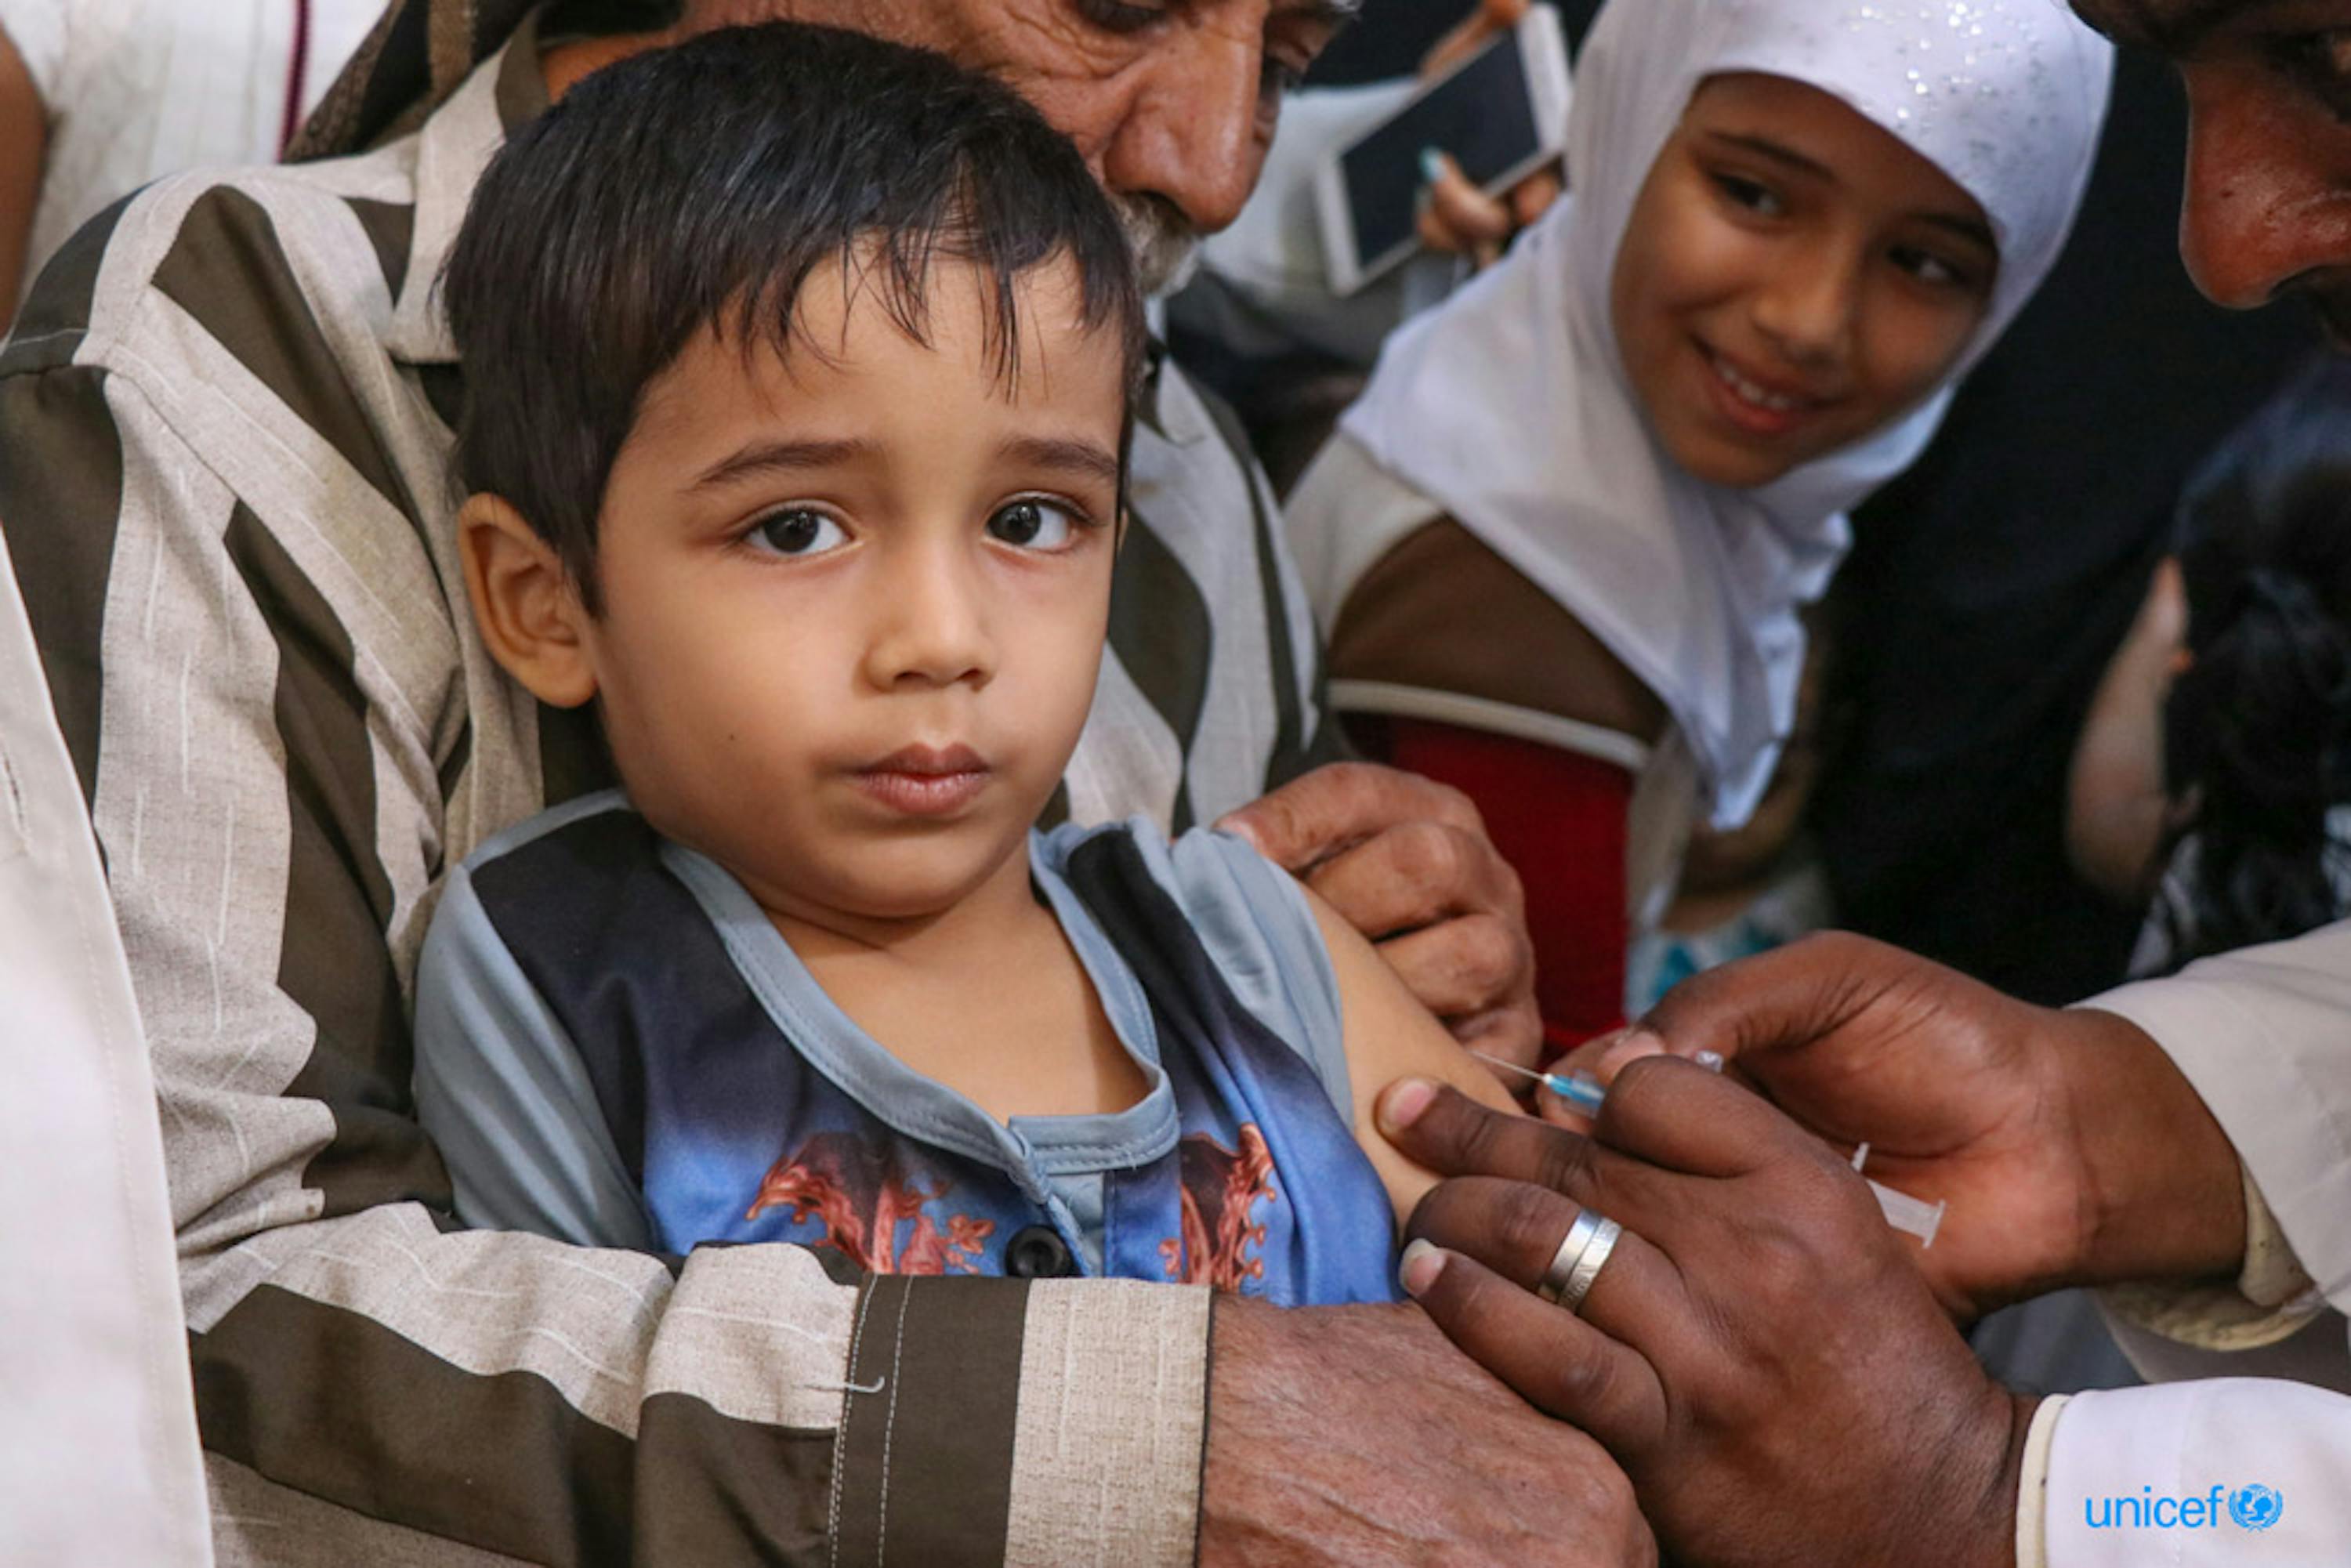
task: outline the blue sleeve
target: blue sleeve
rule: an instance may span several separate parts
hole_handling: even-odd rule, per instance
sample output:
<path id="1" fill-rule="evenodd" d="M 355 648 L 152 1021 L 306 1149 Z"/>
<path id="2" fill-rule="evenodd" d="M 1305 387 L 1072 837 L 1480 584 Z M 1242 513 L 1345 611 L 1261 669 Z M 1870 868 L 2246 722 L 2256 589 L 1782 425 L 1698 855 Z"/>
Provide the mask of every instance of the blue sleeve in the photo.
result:
<path id="1" fill-rule="evenodd" d="M 1159 853 L 1145 823 L 1128 828 L 1144 839 L 1152 871 L 1178 904 L 1238 1000 L 1276 1034 L 1293 1046 L 1315 1071 L 1344 1122 L 1353 1125 L 1353 1108 L 1337 977 L 1320 927 L 1297 881 L 1238 837 L 1204 829 L 1192 830 Z"/>
<path id="2" fill-rule="evenodd" d="M 454 1183 L 458 1218 L 473 1228 L 528 1231 L 581 1246 L 656 1251 L 641 1198 L 603 1118 L 590 1078 L 567 1034 L 500 939 L 464 868 L 449 876 L 421 957 L 417 986 L 413 1086 L 420 1120 L 440 1148 Z"/>

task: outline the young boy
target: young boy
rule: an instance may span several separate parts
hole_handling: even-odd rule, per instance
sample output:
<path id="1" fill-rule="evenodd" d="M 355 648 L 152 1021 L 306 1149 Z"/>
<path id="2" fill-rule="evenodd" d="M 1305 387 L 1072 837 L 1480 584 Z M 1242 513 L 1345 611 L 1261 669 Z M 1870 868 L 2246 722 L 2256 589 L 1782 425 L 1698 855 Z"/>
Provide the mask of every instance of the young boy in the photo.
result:
<path id="1" fill-rule="evenodd" d="M 1142 307 L 1117 220 L 1076 152 L 1011 92 L 932 57 L 848 34 L 779 25 L 704 37 L 603 71 L 506 146 L 485 177 L 444 283 L 468 380 L 460 445 L 462 557 L 481 635 L 497 661 L 543 703 L 596 706 L 625 791 L 570 802 L 492 841 L 448 880 L 419 976 L 416 1090 L 469 1223 L 677 1253 L 707 1240 L 829 1244 L 865 1270 L 1113 1274 L 1215 1284 L 1297 1304 L 1391 1298 L 1393 1226 L 1428 1183 L 1369 1131 L 1370 1096 L 1405 1071 L 1501 1099 L 1356 934 L 1238 841 L 1195 832 L 1170 846 L 1144 823 L 1035 834 L 1088 717 L 1110 612 L 1128 422 L 1144 352 Z"/>

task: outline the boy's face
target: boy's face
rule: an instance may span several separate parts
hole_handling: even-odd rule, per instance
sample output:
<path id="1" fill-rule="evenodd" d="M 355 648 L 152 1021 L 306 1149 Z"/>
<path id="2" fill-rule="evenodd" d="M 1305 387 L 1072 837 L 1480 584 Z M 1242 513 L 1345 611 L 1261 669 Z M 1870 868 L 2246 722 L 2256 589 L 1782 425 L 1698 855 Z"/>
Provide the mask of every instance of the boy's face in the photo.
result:
<path id="1" fill-rule="evenodd" d="M 915 343 L 840 268 L 812 276 L 799 303 L 807 339 L 787 357 L 704 335 L 651 387 L 611 472 L 600 518 L 601 615 L 579 623 L 608 737 L 632 798 L 653 825 L 727 865 L 769 909 L 903 919 L 947 907 L 1017 852 L 1062 772 L 1090 709 L 1104 639 L 1116 538 L 1124 364 L 1118 332 L 1078 326 L 1078 282 L 1070 266 L 1039 268 L 1019 280 L 1019 369 L 1008 382 L 989 352 L 982 299 L 995 281 L 960 264 L 941 264 L 927 287 L 929 347 Z"/>
<path id="2" fill-rule="evenodd" d="M 1757 487 L 1877 431 L 1920 402 L 1949 371 L 1985 316 L 2000 260 L 1981 206 L 1931 162 L 1843 102 L 1809 85 L 1763 74 L 1730 74 L 1705 82 L 1655 164 L 1627 226 L 1613 282 L 1612 310 L 1625 368 L 1661 442 L 1678 464 L 1704 481 L 1737 488 Z"/>

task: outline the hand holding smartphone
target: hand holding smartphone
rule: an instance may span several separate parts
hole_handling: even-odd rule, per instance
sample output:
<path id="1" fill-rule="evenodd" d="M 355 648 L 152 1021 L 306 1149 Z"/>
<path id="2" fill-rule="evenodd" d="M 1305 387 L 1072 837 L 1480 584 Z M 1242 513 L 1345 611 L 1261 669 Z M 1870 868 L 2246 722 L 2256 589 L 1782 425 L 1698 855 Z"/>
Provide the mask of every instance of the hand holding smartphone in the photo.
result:
<path id="1" fill-rule="evenodd" d="M 1316 175 L 1315 193 L 1331 287 L 1341 297 L 1350 296 L 1409 258 L 1417 246 L 1418 203 L 1426 182 L 1423 153 L 1430 149 L 1448 154 L 1473 183 L 1491 195 L 1506 192 L 1562 153 L 1571 89 L 1565 38 L 1555 10 L 1539 4 L 1509 33 L 1428 84 L 1391 118 L 1327 160 Z"/>

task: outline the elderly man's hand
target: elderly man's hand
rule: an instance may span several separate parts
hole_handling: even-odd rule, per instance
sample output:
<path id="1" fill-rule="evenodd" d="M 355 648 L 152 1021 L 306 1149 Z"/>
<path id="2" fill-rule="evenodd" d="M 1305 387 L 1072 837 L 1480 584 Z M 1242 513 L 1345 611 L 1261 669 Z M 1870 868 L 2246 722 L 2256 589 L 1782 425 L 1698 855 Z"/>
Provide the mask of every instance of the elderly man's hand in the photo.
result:
<path id="1" fill-rule="evenodd" d="M 1219 821 L 1301 879 L 1374 944 L 1411 990 L 1466 1045 L 1527 1065 L 1540 1053 L 1541 1033 L 1533 997 L 1534 970 L 1520 881 L 1493 847 L 1474 805 L 1458 789 L 1396 769 L 1364 763 L 1341 763 L 1309 774 Z"/>
<path id="2" fill-rule="evenodd" d="M 1498 198 L 1484 194 L 1440 149 L 1442 172 L 1429 186 L 1428 199 L 1418 216 L 1418 234 L 1424 245 L 1441 254 L 1469 255 L 1481 268 L 1498 259 L 1512 235 L 1537 221 L 1562 193 L 1563 183 L 1556 167 L 1537 172 Z M 1480 0 L 1469 16 L 1435 46 L 1424 60 L 1420 74 L 1425 80 L 1444 73 L 1519 24 L 1532 0 Z"/>
<path id="3" fill-rule="evenodd" d="M 1946 1568 L 2004 1568 L 2011 1563 L 2022 1451 L 2032 1407 L 1991 1382 L 1905 1256 L 1917 1244 L 1887 1228 L 1864 1183 L 1828 1148 L 1744 1087 L 1684 1062 L 1648 1060 L 1628 1067 L 1610 1092 L 1593 1137 L 1487 1111 L 1456 1093 L 1413 1082 L 1392 1088 L 1381 1104 L 1382 1128 L 1403 1153 L 1437 1171 L 1466 1174 L 1434 1189 L 1413 1218 L 1405 1282 L 1453 1340 L 1542 1409 L 1590 1431 L 1624 1466 L 1665 1550 L 1677 1559 L 1727 1568 L 1799 1563 L 1815 1568 L 1932 1562 Z M 1576 1314 L 1533 1293 L 1583 1206 L 1625 1228 Z"/>
<path id="4" fill-rule="evenodd" d="M 1375 1307 L 1287 1311 L 1226 1296 L 1217 1301 L 1199 1547 L 1201 1564 L 1310 1565 L 1420 1563 L 1526 1568 L 1653 1568 L 1657 1549 L 1624 1473 L 1591 1438 L 1535 1411 L 1448 1344 L 1416 1308 Z"/>
<path id="5" fill-rule="evenodd" d="M 1896 1188 L 1949 1207 L 1932 1249 L 1913 1255 L 1944 1305 L 1962 1320 L 2061 1285 L 2225 1275 L 2240 1266 L 2244 1244 L 2241 1186 L 2234 1150 L 2186 1080 L 2141 1030 L 2108 1013 L 2033 1008 L 1896 948 L 1837 933 L 1695 977 L 1676 989 L 1633 1031 L 1584 1048 L 1568 1060 L 1607 1082 L 1644 1056 L 1714 1051 L 1795 1120 L 1844 1152 L 1869 1143 L 1868 1174 Z M 1545 1094 L 1544 1115 L 1573 1128 L 1585 1124 Z"/>

